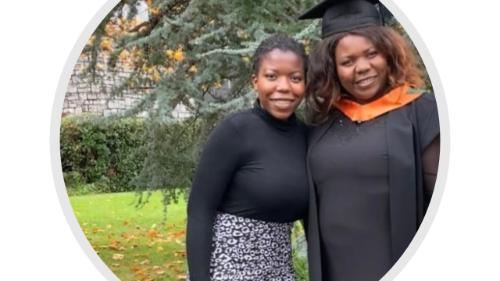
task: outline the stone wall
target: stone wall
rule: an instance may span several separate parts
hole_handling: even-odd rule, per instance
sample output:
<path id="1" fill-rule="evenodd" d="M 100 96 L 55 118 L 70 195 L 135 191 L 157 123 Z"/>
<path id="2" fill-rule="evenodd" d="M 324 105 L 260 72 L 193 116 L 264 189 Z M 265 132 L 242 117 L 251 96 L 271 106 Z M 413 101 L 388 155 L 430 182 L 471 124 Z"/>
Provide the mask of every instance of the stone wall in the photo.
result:
<path id="1" fill-rule="evenodd" d="M 141 88 L 134 91 L 125 91 L 120 94 L 113 94 L 113 89 L 127 78 L 129 77 L 130 73 L 125 67 L 118 67 L 112 71 L 104 68 L 106 57 L 100 58 L 96 68 L 98 69 L 97 75 L 101 78 L 94 81 L 90 74 L 82 75 L 88 67 L 90 61 L 88 57 L 82 55 L 79 59 L 70 78 L 67 89 L 63 106 L 63 116 L 70 115 L 91 114 L 105 117 L 121 113 L 137 104 L 145 93 L 151 89 L 147 88 Z M 190 115 L 185 106 L 179 105 L 172 113 L 175 118 L 182 119 Z"/>

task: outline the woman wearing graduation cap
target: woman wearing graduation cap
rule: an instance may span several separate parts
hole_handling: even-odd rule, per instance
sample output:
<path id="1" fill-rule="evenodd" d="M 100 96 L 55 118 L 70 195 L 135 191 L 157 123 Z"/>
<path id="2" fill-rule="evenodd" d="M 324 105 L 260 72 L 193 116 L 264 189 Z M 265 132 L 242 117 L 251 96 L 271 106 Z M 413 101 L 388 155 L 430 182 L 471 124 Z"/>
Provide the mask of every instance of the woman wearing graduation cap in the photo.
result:
<path id="1" fill-rule="evenodd" d="M 310 275 L 312 281 L 361 281 L 379 280 L 402 255 L 414 236 L 423 218 L 434 187 L 439 157 L 440 132 L 437 108 L 434 96 L 417 89 L 424 84 L 415 59 L 404 38 L 388 27 L 384 27 L 381 14 L 375 5 L 378 1 L 354 0 L 332 0 L 322 2 L 301 16 L 300 19 L 322 18 L 322 40 L 310 56 L 306 102 L 311 121 L 315 124 L 310 136 L 307 162 L 310 176 L 311 196 L 308 234 Z"/>

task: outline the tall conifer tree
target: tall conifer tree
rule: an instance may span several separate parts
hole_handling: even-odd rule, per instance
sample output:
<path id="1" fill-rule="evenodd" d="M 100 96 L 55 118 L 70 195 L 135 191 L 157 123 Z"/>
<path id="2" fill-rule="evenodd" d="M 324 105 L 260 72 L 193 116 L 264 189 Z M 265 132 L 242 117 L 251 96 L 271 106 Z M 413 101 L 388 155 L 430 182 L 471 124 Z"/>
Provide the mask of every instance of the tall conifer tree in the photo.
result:
<path id="1" fill-rule="evenodd" d="M 135 185 L 152 189 L 167 188 L 169 197 L 174 195 L 173 188 L 189 186 L 196 161 L 199 146 L 217 121 L 224 115 L 250 106 L 256 96 L 248 85 L 251 74 L 251 57 L 258 44 L 270 34 L 285 33 L 301 41 L 307 46 L 319 39 L 317 22 L 296 21 L 296 17 L 315 1 L 309 0 L 268 1 L 264 0 L 151 0 L 145 1 L 130 0 L 120 2 L 96 29 L 84 52 L 93 58 L 88 73 L 99 82 L 97 58 L 107 55 L 106 69 L 126 65 L 132 73 L 113 89 L 115 94 L 125 91 L 144 91 L 144 97 L 140 103 L 129 111 L 128 116 L 146 111 L 149 122 L 148 129 L 149 142 L 143 149 L 147 156 L 142 171 L 134 181 Z M 177 122 L 172 114 L 173 109 L 180 104 L 188 108 L 192 115 L 186 122 L 193 126 L 179 126 L 178 130 L 162 129 L 161 123 Z"/>

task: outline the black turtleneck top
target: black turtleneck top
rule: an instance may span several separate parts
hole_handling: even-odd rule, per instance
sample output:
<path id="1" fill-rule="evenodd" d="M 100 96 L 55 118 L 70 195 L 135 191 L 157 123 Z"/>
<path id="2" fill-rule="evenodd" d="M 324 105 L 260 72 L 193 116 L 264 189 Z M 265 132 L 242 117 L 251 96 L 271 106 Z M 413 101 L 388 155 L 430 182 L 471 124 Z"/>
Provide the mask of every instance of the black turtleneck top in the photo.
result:
<path id="1" fill-rule="evenodd" d="M 275 118 L 257 105 L 252 109 L 231 115 L 220 123 L 211 134 L 204 148 L 197 170 L 190 194 L 188 205 L 187 252 L 190 281 L 210 281 L 209 267 L 212 248 L 213 223 L 217 212 L 221 212 L 249 218 L 272 222 L 292 222 L 302 218 L 307 214 L 308 200 L 308 187 L 305 162 L 306 156 L 306 128 L 294 115 L 284 122 Z"/>

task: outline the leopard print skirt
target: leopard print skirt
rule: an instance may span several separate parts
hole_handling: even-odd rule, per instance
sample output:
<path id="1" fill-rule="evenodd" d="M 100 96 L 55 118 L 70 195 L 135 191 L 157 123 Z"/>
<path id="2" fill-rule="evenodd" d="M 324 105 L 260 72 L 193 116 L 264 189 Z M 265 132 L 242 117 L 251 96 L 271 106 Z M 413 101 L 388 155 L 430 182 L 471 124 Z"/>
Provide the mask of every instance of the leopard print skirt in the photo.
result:
<path id="1" fill-rule="evenodd" d="M 296 281 L 292 261 L 291 233 L 292 223 L 276 223 L 241 217 L 225 213 L 218 213 L 214 225 L 213 250 L 210 265 L 211 281 Z"/>

